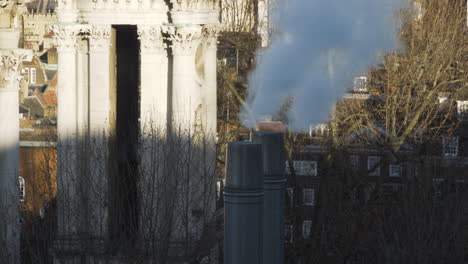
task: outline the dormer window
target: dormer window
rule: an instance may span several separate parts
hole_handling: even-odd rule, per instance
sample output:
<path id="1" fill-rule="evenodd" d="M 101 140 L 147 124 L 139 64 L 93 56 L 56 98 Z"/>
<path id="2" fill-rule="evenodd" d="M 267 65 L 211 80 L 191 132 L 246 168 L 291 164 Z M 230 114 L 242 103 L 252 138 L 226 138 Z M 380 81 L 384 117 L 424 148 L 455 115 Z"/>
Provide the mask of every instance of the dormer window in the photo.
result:
<path id="1" fill-rule="evenodd" d="M 443 155 L 446 157 L 456 157 L 458 154 L 458 146 L 459 140 L 458 136 L 445 136 L 447 137 L 443 137 Z"/>
<path id="2" fill-rule="evenodd" d="M 357 92 L 366 92 L 368 91 L 367 86 L 367 77 L 363 76 L 359 76 L 361 77 L 355 77 L 354 80 L 354 91 Z"/>
<path id="3" fill-rule="evenodd" d="M 458 119 L 461 121 L 468 121 L 468 101 L 457 101 L 457 107 Z"/>
<path id="4" fill-rule="evenodd" d="M 35 84 L 36 82 L 36 70 L 35 68 L 31 68 L 30 81 L 31 84 Z"/>

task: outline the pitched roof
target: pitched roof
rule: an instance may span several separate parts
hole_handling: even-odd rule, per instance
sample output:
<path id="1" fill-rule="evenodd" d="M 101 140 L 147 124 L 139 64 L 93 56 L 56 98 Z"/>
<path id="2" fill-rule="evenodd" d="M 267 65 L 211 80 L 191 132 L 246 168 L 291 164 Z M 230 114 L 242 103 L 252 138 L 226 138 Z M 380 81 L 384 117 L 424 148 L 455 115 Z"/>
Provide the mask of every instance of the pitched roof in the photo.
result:
<path id="1" fill-rule="evenodd" d="M 56 92 L 53 90 L 47 89 L 45 93 L 43 95 L 44 100 L 47 105 L 57 105 L 57 99 Z"/>

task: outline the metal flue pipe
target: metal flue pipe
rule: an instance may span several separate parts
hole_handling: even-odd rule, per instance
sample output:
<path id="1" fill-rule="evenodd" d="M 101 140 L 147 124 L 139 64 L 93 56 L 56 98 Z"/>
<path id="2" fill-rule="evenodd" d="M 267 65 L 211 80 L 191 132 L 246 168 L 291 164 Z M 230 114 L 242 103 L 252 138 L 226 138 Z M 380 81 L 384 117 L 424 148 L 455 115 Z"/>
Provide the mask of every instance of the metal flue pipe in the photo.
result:
<path id="1" fill-rule="evenodd" d="M 250 142 L 232 142 L 228 144 L 226 172 L 226 182 L 224 194 L 224 215 L 225 219 L 224 228 L 224 264 L 263 264 L 262 243 L 263 237 L 262 233 L 263 209 L 263 178 L 262 155 L 262 145 Z"/>
<path id="2" fill-rule="evenodd" d="M 285 169 L 285 158 L 284 137 L 283 133 L 279 132 L 260 131 L 254 133 L 252 140 L 254 143 L 258 143 L 262 145 L 263 154 L 264 190 L 263 237 L 263 255 L 264 263 L 275 264 L 280 264 L 284 263 L 284 228 L 285 206 L 285 190 L 286 186 Z"/>

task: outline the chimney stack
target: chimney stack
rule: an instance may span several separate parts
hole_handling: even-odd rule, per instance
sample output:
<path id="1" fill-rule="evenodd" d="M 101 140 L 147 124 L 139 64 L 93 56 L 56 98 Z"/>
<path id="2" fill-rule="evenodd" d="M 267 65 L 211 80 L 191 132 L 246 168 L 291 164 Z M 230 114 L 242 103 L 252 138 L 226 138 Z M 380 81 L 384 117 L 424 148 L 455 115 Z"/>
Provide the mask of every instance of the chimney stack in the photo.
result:
<path id="1" fill-rule="evenodd" d="M 250 142 L 232 142 L 228 144 L 226 174 L 226 182 L 224 194 L 224 215 L 225 219 L 224 246 L 224 264 L 263 264 L 263 248 L 262 244 L 263 238 L 263 200 L 264 196 L 263 189 L 262 145 Z"/>
<path id="2" fill-rule="evenodd" d="M 285 169 L 285 161 L 284 134 L 280 132 L 259 131 L 254 133 L 252 142 L 262 144 L 263 160 L 263 170 L 264 174 L 263 178 L 264 188 L 263 230 L 263 255 L 264 263 L 273 264 L 280 264 L 284 263 L 284 232 L 285 190 L 286 186 Z"/>

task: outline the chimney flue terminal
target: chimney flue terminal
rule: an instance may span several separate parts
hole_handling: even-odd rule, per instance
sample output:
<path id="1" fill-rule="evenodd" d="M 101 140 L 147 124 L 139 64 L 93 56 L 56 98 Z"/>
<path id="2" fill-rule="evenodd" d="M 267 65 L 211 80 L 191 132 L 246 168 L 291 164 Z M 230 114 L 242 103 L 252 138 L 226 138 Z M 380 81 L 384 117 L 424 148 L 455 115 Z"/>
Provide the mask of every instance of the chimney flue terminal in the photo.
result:
<path id="1" fill-rule="evenodd" d="M 263 189 L 263 176 L 262 145 L 250 142 L 232 142 L 228 144 L 226 172 L 226 184 L 224 194 L 224 214 L 225 220 L 224 231 L 224 264 L 259 264 L 263 263 L 263 248 L 262 244 L 263 236 Z"/>

